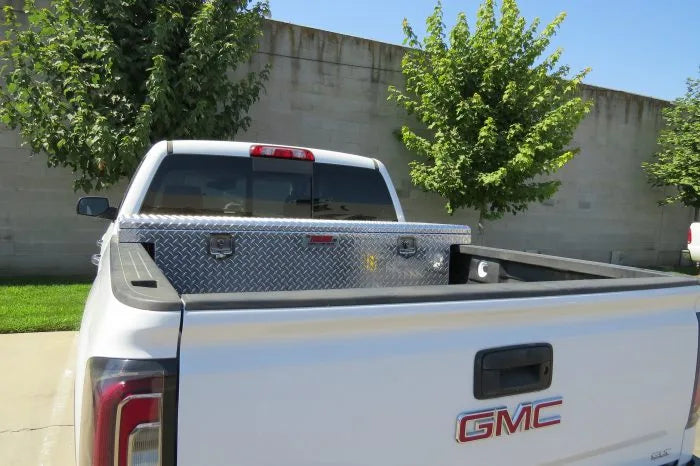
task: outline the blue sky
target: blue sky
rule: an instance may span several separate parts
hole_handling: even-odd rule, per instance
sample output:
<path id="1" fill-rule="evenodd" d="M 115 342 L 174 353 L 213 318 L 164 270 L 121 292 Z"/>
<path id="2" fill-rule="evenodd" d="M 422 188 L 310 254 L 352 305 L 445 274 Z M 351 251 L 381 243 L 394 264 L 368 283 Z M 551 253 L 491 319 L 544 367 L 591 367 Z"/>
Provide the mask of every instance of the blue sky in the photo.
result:
<path id="1" fill-rule="evenodd" d="M 685 78 L 697 77 L 700 64 L 700 0 L 519 0 L 520 12 L 529 20 L 539 16 L 544 24 L 565 10 L 568 15 L 552 45 L 564 48 L 562 63 L 570 64 L 572 71 L 592 67 L 585 82 L 596 85 L 669 100 L 685 93 Z M 270 0 L 272 18 L 326 30 L 399 44 L 403 41 L 401 22 L 406 16 L 421 37 L 424 31 L 424 20 L 432 12 L 435 2 L 428 0 Z M 446 23 L 451 27 L 458 12 L 465 11 L 472 26 L 480 0 L 443 0 Z"/>

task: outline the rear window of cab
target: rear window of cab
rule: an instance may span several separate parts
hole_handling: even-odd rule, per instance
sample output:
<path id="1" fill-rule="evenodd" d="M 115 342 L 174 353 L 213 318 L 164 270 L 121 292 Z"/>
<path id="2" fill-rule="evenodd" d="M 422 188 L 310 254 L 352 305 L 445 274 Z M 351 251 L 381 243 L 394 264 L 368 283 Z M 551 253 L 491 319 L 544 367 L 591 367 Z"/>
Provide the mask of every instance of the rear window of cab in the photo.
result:
<path id="1" fill-rule="evenodd" d="M 249 217 L 308 218 L 318 219 L 396 221 L 396 215 L 388 189 L 379 171 L 375 169 L 297 160 L 209 155 L 172 154 L 164 158 L 156 172 L 139 211 L 145 214 L 169 214 Z"/>

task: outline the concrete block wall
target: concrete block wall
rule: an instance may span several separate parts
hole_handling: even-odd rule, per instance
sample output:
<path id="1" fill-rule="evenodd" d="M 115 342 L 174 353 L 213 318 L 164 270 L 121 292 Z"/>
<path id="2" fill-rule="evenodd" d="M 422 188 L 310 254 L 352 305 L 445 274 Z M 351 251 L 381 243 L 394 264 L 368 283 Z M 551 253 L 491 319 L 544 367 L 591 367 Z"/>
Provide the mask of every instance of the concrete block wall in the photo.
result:
<path id="1" fill-rule="evenodd" d="M 89 275 L 95 271 L 90 261 L 91 254 L 97 252 L 96 241 L 106 226 L 105 220 L 76 216 L 75 211 L 76 202 L 80 195 L 72 190 L 72 174 L 68 169 L 47 167 L 45 155 L 39 154 L 32 156 L 28 150 L 19 147 L 19 139 L 16 132 L 5 130 L 0 133 L 0 276 L 33 275 L 58 275 L 62 276 Z M 118 204 L 120 198 L 119 187 L 106 193 Z"/>
<path id="2" fill-rule="evenodd" d="M 677 264 L 692 212 L 680 206 L 660 207 L 655 203 L 663 194 L 649 187 L 639 165 L 654 153 L 656 136 L 661 124 L 661 110 L 668 102 L 586 85 L 583 95 L 595 101 L 594 109 L 575 133 L 573 144 L 582 148 L 580 154 L 555 176 L 564 183 L 555 197 L 518 215 L 487 223 L 482 234 L 475 234 L 475 242 L 491 246 L 543 252 L 565 256 L 635 265 Z M 253 124 L 247 133 L 238 135 L 236 139 L 323 148 L 372 156 L 384 161 L 390 171 L 409 220 L 469 224 L 477 232 L 475 211 L 461 210 L 448 217 L 440 198 L 413 188 L 408 175 L 410 155 L 392 134 L 404 124 L 414 124 L 398 107 L 387 101 L 387 86 L 402 84 L 400 61 L 404 51 L 402 47 L 269 20 L 258 53 L 243 71 L 273 65 L 266 92 L 252 110 Z M 0 130 L 0 275 L 62 275 L 91 274 L 94 268 L 88 261 L 105 226 L 103 220 L 75 216 L 75 202 L 80 194 L 72 192 L 72 174 L 66 169 L 46 167 L 45 155 L 30 156 L 28 151 L 20 148 L 17 132 Z M 124 183 L 107 193 L 115 204 L 120 201 Z"/>

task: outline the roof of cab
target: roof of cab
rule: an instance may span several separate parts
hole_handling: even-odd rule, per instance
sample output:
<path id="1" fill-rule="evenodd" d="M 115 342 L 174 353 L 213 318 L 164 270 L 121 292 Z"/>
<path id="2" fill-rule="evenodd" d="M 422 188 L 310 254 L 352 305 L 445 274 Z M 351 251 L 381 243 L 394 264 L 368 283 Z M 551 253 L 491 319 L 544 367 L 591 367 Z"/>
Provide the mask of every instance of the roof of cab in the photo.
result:
<path id="1" fill-rule="evenodd" d="M 218 155 L 248 157 L 250 156 L 250 147 L 253 145 L 269 145 L 305 149 L 312 152 L 316 162 L 322 163 L 352 166 L 374 169 L 376 164 L 372 158 L 339 152 L 305 147 L 255 142 L 223 141 L 195 140 L 173 140 L 172 145 L 173 153 L 187 154 Z"/>

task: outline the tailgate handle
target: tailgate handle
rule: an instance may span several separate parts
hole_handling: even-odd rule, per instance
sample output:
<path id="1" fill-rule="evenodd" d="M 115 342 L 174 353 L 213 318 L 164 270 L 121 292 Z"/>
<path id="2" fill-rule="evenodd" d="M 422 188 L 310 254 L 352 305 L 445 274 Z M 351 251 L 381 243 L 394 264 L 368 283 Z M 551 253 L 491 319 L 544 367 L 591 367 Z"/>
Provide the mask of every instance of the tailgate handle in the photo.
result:
<path id="1" fill-rule="evenodd" d="M 486 349 L 477 352 L 475 359 L 474 372 L 474 395 L 476 399 L 487 399 L 510 395 L 519 394 L 543 390 L 549 388 L 552 380 L 553 364 L 553 350 L 551 345 L 546 343 L 539 343 Z"/>

